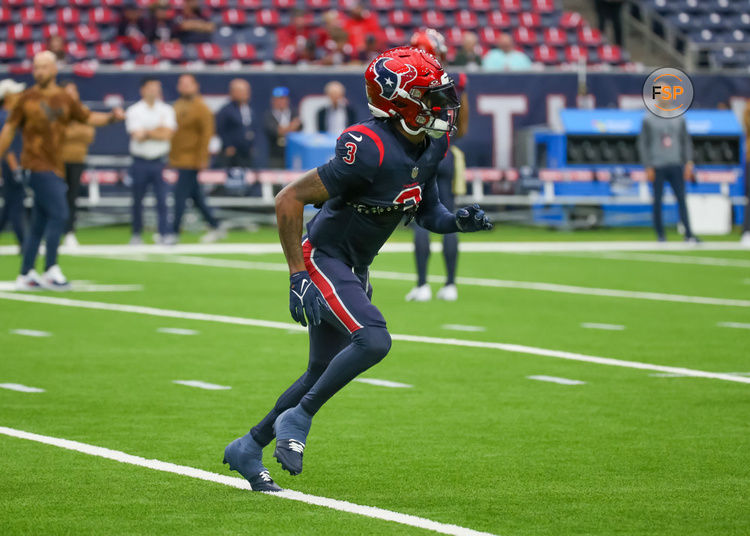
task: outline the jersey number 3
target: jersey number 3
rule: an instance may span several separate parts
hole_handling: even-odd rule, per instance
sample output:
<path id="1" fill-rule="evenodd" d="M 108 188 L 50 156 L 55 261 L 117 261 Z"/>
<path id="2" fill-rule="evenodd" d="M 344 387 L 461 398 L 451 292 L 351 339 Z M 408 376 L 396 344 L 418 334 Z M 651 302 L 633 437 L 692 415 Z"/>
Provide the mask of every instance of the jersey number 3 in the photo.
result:
<path id="1" fill-rule="evenodd" d="M 347 154 L 343 158 L 344 162 L 350 165 L 355 162 L 356 153 L 357 149 L 357 145 L 351 142 L 348 142 L 344 145 L 347 149 Z"/>

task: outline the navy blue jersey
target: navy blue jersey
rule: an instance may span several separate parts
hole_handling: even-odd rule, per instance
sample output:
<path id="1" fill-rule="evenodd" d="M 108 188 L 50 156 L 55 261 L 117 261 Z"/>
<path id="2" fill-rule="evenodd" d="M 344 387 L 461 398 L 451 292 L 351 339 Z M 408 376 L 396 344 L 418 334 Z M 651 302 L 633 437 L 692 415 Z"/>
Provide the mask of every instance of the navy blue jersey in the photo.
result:
<path id="1" fill-rule="evenodd" d="M 439 163 L 447 153 L 449 142 L 447 136 L 437 139 L 426 136 L 424 142 L 418 145 L 409 141 L 386 120 L 374 118 L 348 127 L 337 140 L 335 155 L 330 161 L 316 170 L 330 196 L 319 212 L 307 225 L 308 235 L 313 245 L 328 255 L 338 258 L 351 266 L 366 266 L 370 264 L 382 246 L 395 229 L 406 213 L 414 212 L 418 220 L 452 217 L 439 202 L 435 177 Z"/>

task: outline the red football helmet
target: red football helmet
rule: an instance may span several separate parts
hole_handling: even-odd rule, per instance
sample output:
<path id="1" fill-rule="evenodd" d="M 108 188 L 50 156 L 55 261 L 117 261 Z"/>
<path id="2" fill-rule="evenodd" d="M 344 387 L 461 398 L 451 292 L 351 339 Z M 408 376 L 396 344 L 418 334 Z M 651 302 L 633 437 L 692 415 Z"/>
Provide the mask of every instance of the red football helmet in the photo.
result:
<path id="1" fill-rule="evenodd" d="M 436 30 L 431 28 L 416 31 L 412 36 L 410 42 L 411 46 L 422 50 L 437 57 L 442 62 L 444 62 L 447 54 L 447 46 L 444 36 Z"/>
<path id="2" fill-rule="evenodd" d="M 386 51 L 375 58 L 365 71 L 366 89 L 369 109 L 376 118 L 398 118 L 405 131 L 413 135 L 424 132 L 436 138 L 453 131 L 460 106 L 456 93 L 453 80 L 445 73 L 439 60 L 429 53 L 413 48 L 400 47 Z"/>

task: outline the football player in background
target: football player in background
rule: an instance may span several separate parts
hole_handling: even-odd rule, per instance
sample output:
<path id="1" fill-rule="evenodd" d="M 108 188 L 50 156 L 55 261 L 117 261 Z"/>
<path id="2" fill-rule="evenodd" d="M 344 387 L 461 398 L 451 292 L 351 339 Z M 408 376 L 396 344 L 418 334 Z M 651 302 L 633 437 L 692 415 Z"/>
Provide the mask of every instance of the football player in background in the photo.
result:
<path id="1" fill-rule="evenodd" d="M 20 137 L 16 137 L 11 148 L 2 160 L 1 164 L 3 187 L 3 206 L 0 210 L 0 233 L 4 228 L 6 223 L 10 223 L 15 234 L 20 249 L 23 243 L 25 231 L 24 216 L 24 202 L 26 195 L 23 180 L 23 172 L 18 161 L 18 155 L 20 151 Z M 25 88 L 25 84 L 16 82 L 11 79 L 5 79 L 0 82 L 0 126 L 4 125 L 8 117 L 9 112 L 15 104 L 20 94 Z"/>
<path id="2" fill-rule="evenodd" d="M 338 139 L 334 156 L 329 162 L 304 174 L 276 195 L 276 210 L 280 239 L 289 266 L 290 278 L 290 310 L 294 320 L 309 328 L 309 360 L 307 369 L 279 398 L 271 411 L 248 433 L 227 445 L 223 460 L 248 480 L 253 490 L 279 491 L 262 462 L 262 449 L 276 437 L 275 456 L 284 469 L 295 475 L 302 471 L 303 454 L 313 417 L 329 399 L 358 375 L 382 360 L 391 348 L 391 340 L 384 317 L 372 301 L 369 267 L 377 253 L 402 220 L 414 219 L 428 230 L 441 234 L 487 230 L 493 226 L 477 204 L 451 213 L 440 202 L 435 178 L 440 162 L 450 150 L 448 134 L 454 130 L 459 108 L 454 85 L 436 57 L 413 48 L 395 48 L 374 59 L 365 71 L 366 92 L 373 118 L 347 128 Z M 302 239 L 304 205 L 313 204 L 322 208 L 307 226 L 307 234 Z"/>
<path id="3" fill-rule="evenodd" d="M 439 165 L 436 178 L 440 202 L 447 208 L 452 211 L 455 205 L 455 196 L 466 193 L 465 160 L 463 151 L 452 143 L 449 152 Z M 420 225 L 414 224 L 414 239 L 417 274 L 417 285 L 406 296 L 406 301 L 429 301 L 432 297 L 432 290 L 427 281 L 427 271 L 430 254 L 430 232 Z M 446 280 L 444 285 L 437 293 L 437 298 L 448 301 L 456 301 L 458 296 L 455 283 L 458 255 L 458 237 L 456 233 L 443 234 L 443 247 L 442 251 L 446 269 Z M 434 29 L 426 29 L 414 33 L 410 41 L 411 46 L 436 56 L 441 62 L 445 62 L 447 51 L 444 37 Z M 449 135 L 452 141 L 464 135 L 468 128 L 469 106 L 466 91 L 466 75 L 462 73 L 458 78 L 457 91 L 461 108 L 455 132 Z"/>

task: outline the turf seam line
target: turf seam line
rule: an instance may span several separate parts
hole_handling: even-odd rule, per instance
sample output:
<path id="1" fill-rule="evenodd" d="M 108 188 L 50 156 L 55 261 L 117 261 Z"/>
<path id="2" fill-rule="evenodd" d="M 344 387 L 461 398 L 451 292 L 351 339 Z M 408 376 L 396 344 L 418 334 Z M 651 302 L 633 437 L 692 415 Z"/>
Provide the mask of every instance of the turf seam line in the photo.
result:
<path id="1" fill-rule="evenodd" d="M 0 426 L 0 433 L 8 436 L 32 441 L 128 464 L 216 483 L 240 489 L 250 490 L 250 484 L 244 479 L 211 472 L 196 468 L 153 459 L 149 459 L 119 451 L 75 441 L 32 433 L 7 427 Z M 490 533 L 482 532 L 452 524 L 447 524 L 416 516 L 330 498 L 308 494 L 291 490 L 284 490 L 280 492 L 262 492 L 271 496 L 329 508 L 340 511 L 411 526 L 453 536 L 494 536 Z"/>
<path id="2" fill-rule="evenodd" d="M 619 367 L 680 374 L 687 376 L 715 379 L 733 382 L 750 384 L 750 378 L 679 367 L 659 365 L 583 354 L 516 344 L 401 334 L 391 334 L 392 340 L 463 347 L 493 349 L 515 353 L 535 355 Z M 0 292 L 0 299 L 92 309 L 134 313 L 152 316 L 177 318 L 276 329 L 303 331 L 308 330 L 297 324 L 231 316 L 161 309 L 153 307 L 80 300 L 42 295 Z"/>

